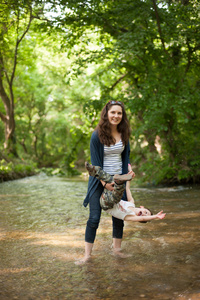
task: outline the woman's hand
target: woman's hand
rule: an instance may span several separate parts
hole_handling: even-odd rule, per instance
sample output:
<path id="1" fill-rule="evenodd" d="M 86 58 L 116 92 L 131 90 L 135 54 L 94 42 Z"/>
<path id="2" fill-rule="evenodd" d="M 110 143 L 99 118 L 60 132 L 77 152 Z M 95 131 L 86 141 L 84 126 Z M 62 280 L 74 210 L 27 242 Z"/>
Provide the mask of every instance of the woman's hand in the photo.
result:
<path id="1" fill-rule="evenodd" d="M 135 176 L 135 172 L 134 174 L 133 170 L 132 170 L 127 173 L 132 175 L 132 180 Z"/>
<path id="2" fill-rule="evenodd" d="M 114 182 L 112 183 L 107 183 L 105 188 L 111 191 L 115 190 L 114 189 Z"/>
<path id="3" fill-rule="evenodd" d="M 127 173 L 132 175 L 132 180 L 135 176 L 135 174 L 132 169 L 131 164 L 128 164 L 128 170 L 129 172 Z"/>

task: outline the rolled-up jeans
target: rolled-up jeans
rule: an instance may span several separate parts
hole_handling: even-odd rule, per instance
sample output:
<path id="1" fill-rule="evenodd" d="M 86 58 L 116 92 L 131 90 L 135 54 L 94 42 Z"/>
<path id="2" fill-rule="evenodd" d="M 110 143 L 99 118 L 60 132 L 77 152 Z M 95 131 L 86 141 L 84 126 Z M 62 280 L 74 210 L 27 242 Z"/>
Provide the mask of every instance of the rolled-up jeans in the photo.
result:
<path id="1" fill-rule="evenodd" d="M 85 241 L 89 243 L 94 243 L 95 238 L 96 236 L 96 232 L 98 228 L 100 220 L 101 214 L 100 197 L 102 193 L 102 189 L 97 189 L 94 193 L 90 199 L 89 204 L 89 208 L 90 212 L 88 221 L 87 222 L 85 234 Z M 123 235 L 123 233 L 124 221 L 116 218 L 112 216 L 113 226 L 113 238 L 115 238 L 122 239 Z"/>

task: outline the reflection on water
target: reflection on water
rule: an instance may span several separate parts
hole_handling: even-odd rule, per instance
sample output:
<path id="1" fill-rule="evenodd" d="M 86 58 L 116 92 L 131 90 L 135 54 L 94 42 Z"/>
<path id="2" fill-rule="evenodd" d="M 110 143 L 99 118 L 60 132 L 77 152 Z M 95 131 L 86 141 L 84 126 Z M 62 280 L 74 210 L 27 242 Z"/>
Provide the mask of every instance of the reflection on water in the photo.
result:
<path id="1" fill-rule="evenodd" d="M 144 205 L 157 212 L 163 209 L 168 214 L 163 221 L 156 220 L 146 224 L 136 223 L 125 223 L 123 248 L 125 253 L 130 253 L 131 257 L 124 259 L 114 257 L 110 250 L 111 242 L 111 217 L 103 212 L 95 244 L 92 261 L 84 266 L 75 266 L 74 261 L 82 256 L 84 251 L 84 233 L 88 212 L 82 205 L 87 188 L 87 182 L 80 179 L 47 178 L 44 174 L 11 182 L 0 183 L 0 208 L 1 212 L 0 225 L 0 299 L 92 299 L 157 299 L 200 300 L 200 246 L 199 231 L 200 209 L 200 189 L 196 187 L 181 187 L 148 189 L 131 186 L 137 205 Z"/>

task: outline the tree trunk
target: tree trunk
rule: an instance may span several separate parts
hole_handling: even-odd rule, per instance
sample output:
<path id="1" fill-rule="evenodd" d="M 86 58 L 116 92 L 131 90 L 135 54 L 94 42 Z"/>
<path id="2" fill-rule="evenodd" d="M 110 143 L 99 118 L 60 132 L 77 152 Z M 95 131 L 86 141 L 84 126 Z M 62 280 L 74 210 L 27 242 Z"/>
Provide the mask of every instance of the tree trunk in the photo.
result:
<path id="1" fill-rule="evenodd" d="M 29 20 L 21 36 L 18 35 L 20 26 L 19 27 L 20 19 L 20 7 L 17 7 L 16 15 L 17 17 L 16 25 L 16 29 L 17 37 L 16 36 L 14 55 L 13 64 L 10 79 L 7 73 L 10 73 L 6 69 L 3 61 L 7 58 L 3 56 L 3 52 L 0 51 L 0 97 L 4 103 L 5 113 L 0 112 L 0 118 L 3 122 L 5 126 L 5 136 L 4 149 L 6 149 L 10 152 L 17 156 L 16 147 L 16 142 L 14 133 L 15 131 L 15 125 L 14 106 L 13 83 L 15 76 L 16 67 L 17 65 L 18 49 L 21 42 L 30 28 L 31 21 L 33 20 L 32 13 L 32 8 L 30 4 L 29 9 Z M 9 90 L 9 97 L 6 91 L 5 84 L 4 80 L 6 80 Z M 6 29 L 4 33 L 2 30 L 2 34 L 8 34 Z M 7 29 L 7 23 L 5 27 Z"/>
<path id="2" fill-rule="evenodd" d="M 3 75 L 2 64 L 0 67 L 0 96 L 3 102 L 5 110 L 5 114 L 4 115 L 1 111 L 0 113 L 0 117 L 4 124 L 5 128 L 5 136 L 4 149 L 9 150 L 9 152 L 11 152 L 16 156 L 17 156 L 15 144 L 15 139 L 14 135 L 15 127 L 14 110 L 14 106 L 13 95 L 11 95 L 11 97 L 12 99 L 9 98 L 3 86 Z"/>

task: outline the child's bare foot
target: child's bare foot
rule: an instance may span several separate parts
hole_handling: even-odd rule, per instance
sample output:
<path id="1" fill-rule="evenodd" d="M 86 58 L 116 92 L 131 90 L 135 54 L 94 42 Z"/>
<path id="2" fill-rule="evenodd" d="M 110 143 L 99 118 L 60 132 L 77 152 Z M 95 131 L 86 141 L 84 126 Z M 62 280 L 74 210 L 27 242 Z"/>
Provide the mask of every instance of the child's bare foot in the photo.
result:
<path id="1" fill-rule="evenodd" d="M 85 162 L 85 166 L 90 176 L 96 177 L 97 179 L 105 181 L 107 183 L 112 183 L 113 181 L 113 176 L 112 176 L 104 171 L 100 166 L 94 166 L 92 165 L 87 162 Z"/>
<path id="2" fill-rule="evenodd" d="M 95 177 L 97 174 L 100 168 L 99 166 L 94 166 L 90 164 L 87 162 L 85 162 L 85 166 L 90 176 L 91 176 Z"/>
<path id="3" fill-rule="evenodd" d="M 113 178 L 115 183 L 120 185 L 121 184 L 122 184 L 127 181 L 130 181 L 132 179 L 132 175 L 131 174 L 127 174 L 121 175 L 116 174 Z"/>
<path id="4" fill-rule="evenodd" d="M 85 256 L 81 259 L 76 261 L 75 264 L 78 265 L 82 265 L 90 261 L 91 260 L 91 256 L 85 257 Z"/>

